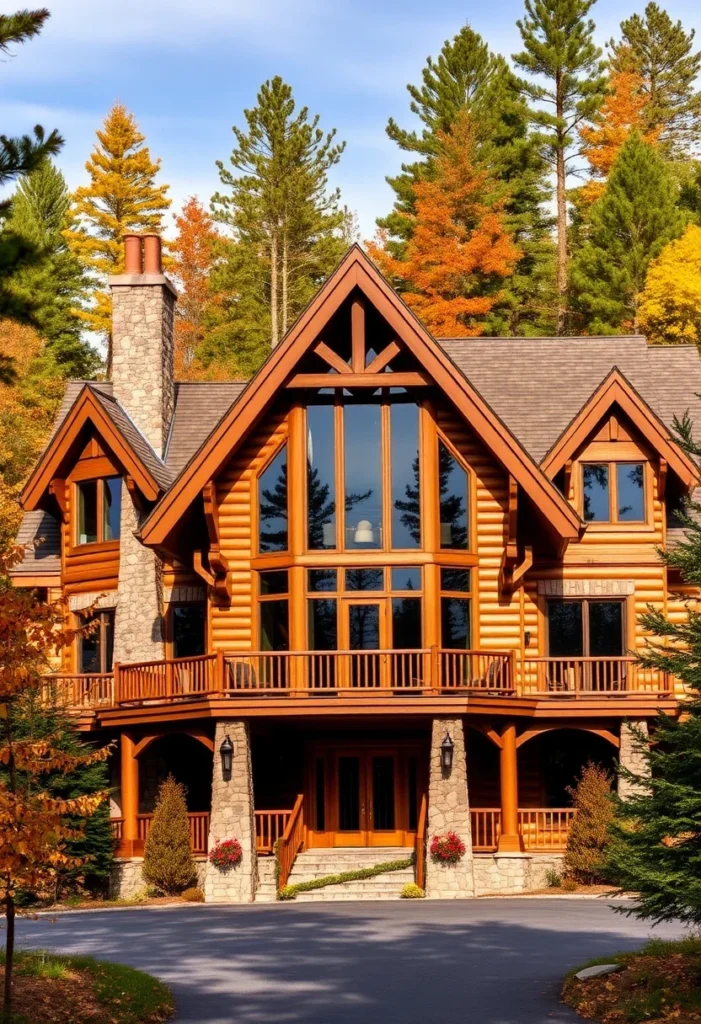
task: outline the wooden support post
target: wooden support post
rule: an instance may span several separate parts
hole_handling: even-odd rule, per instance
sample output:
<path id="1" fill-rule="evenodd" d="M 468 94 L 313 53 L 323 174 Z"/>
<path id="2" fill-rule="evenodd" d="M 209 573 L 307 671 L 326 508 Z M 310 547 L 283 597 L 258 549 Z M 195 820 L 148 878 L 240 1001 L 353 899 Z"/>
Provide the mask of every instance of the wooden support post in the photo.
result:
<path id="1" fill-rule="evenodd" d="M 498 847 L 498 853 L 507 853 L 522 852 L 523 844 L 518 832 L 518 780 L 516 734 L 516 723 L 508 721 L 501 733 L 502 745 L 500 751 L 501 820 L 501 831 Z"/>
<path id="2" fill-rule="evenodd" d="M 120 846 L 119 855 L 129 857 L 134 856 L 138 839 L 139 784 L 138 771 L 138 760 L 135 755 L 135 744 L 133 739 L 128 733 L 120 733 L 121 780 L 121 807 L 123 820 L 122 842 Z"/>

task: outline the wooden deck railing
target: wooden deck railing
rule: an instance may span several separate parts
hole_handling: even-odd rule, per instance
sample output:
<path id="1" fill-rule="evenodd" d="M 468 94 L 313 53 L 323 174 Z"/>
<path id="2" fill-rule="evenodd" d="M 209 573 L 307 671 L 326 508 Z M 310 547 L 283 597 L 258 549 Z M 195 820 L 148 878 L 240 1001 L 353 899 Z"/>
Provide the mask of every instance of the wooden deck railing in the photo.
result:
<path id="1" fill-rule="evenodd" d="M 115 703 L 113 673 L 99 674 L 89 674 L 49 674 L 43 680 L 44 699 L 72 709 L 89 708 L 100 706 L 109 706 Z"/>
<path id="2" fill-rule="evenodd" d="M 518 830 L 522 837 L 525 850 L 533 852 L 563 852 L 566 848 L 570 825 L 577 812 L 571 808 L 523 808 L 518 810 Z M 501 810 L 497 808 L 472 808 L 471 813 L 473 852 L 492 852 L 497 849 L 501 827 Z"/>
<path id="3" fill-rule="evenodd" d="M 256 849 L 258 853 L 268 854 L 273 852 L 276 841 L 283 836 L 292 811 L 288 810 L 258 810 L 254 811 L 256 834 Z"/>
<path id="4" fill-rule="evenodd" d="M 165 660 L 115 666 L 115 703 L 119 704 L 154 700 L 170 701 L 215 693 L 221 689 L 216 670 L 217 657 L 213 654 L 187 658 Z"/>
<path id="5" fill-rule="evenodd" d="M 293 809 L 289 816 L 285 830 L 279 841 L 277 850 L 278 870 L 278 889 L 286 885 L 296 857 L 304 841 L 303 795 L 299 794 L 296 799 Z"/>
<path id="6" fill-rule="evenodd" d="M 427 795 L 423 793 L 421 801 L 415 839 L 415 881 L 417 886 L 425 890 L 426 850 L 427 799 Z"/>
<path id="7" fill-rule="evenodd" d="M 628 694 L 669 694 L 674 690 L 669 675 L 656 669 L 645 668 L 634 657 L 579 657 L 557 658 L 546 657 L 525 659 L 523 663 L 523 695 L 536 694 L 540 696 L 567 698 L 571 697 L 624 696 Z"/>
<path id="8" fill-rule="evenodd" d="M 123 829 L 124 819 L 120 817 L 115 818 L 110 818 L 110 823 L 113 839 L 118 843 L 122 841 L 123 835 Z"/>
<path id="9" fill-rule="evenodd" d="M 196 855 L 203 855 L 207 853 L 209 826 L 209 812 L 188 812 L 191 852 Z M 145 844 L 153 818 L 153 814 L 138 814 L 137 819 L 137 831 L 140 844 Z M 114 837 L 119 843 L 123 837 L 123 826 L 124 818 L 110 818 Z"/>

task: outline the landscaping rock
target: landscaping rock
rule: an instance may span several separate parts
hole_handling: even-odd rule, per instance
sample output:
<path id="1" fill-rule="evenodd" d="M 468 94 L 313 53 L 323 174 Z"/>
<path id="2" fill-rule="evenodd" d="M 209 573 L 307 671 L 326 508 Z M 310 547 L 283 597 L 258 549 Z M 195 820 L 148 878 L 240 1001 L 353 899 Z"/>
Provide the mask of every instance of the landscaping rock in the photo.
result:
<path id="1" fill-rule="evenodd" d="M 602 965 L 597 965 L 586 968 L 578 972 L 575 976 L 578 980 L 585 980 L 615 973 L 622 969 L 622 964 L 606 964 Z"/>

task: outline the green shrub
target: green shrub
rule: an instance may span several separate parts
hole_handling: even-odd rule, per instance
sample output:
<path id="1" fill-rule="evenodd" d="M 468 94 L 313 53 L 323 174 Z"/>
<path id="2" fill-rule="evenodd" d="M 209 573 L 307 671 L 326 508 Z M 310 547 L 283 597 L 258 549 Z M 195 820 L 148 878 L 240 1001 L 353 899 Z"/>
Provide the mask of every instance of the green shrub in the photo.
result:
<path id="1" fill-rule="evenodd" d="M 370 878 L 380 874 L 401 870 L 411 866 L 414 862 L 413 854 L 411 857 L 401 860 L 386 862 L 366 868 L 356 869 L 333 875 L 329 875 L 303 882 L 286 885 L 277 891 L 277 900 L 292 900 L 296 898 L 297 893 L 358 880 Z"/>
<path id="2" fill-rule="evenodd" d="M 595 884 L 603 881 L 607 847 L 610 841 L 610 827 L 613 820 L 614 808 L 611 790 L 611 776 L 599 765 L 588 762 L 575 786 L 568 789 L 578 812 L 571 823 L 564 863 L 565 875 L 583 884 Z"/>
<path id="3" fill-rule="evenodd" d="M 170 775 L 160 787 L 153 818 L 144 849 L 143 876 L 145 881 L 166 895 L 177 895 L 196 881 L 196 866 L 190 850 L 189 826 L 184 787 Z"/>
<path id="4" fill-rule="evenodd" d="M 562 880 L 561 887 L 564 892 L 572 892 L 576 891 L 578 887 L 578 882 L 573 878 L 569 877 Z"/>
<path id="5" fill-rule="evenodd" d="M 416 899 L 425 897 L 425 891 L 415 883 L 408 883 L 403 886 L 399 897 L 406 899 Z"/>
<path id="6" fill-rule="evenodd" d="M 181 895 L 182 899 L 188 902 L 204 902 L 205 899 L 203 890 L 195 885 L 184 890 Z"/>
<path id="7" fill-rule="evenodd" d="M 556 870 L 551 868 L 546 871 L 545 877 L 546 885 L 551 888 L 557 888 L 562 886 L 562 878 Z"/>

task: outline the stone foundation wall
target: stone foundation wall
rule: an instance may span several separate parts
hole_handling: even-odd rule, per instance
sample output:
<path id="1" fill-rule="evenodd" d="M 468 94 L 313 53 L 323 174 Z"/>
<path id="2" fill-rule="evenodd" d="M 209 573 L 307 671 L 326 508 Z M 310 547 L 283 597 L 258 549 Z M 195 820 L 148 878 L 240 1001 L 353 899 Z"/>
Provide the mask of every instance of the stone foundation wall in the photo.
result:
<path id="1" fill-rule="evenodd" d="M 143 877 L 143 857 L 137 858 L 117 859 L 113 862 L 110 875 L 109 893 L 112 898 L 131 899 L 145 893 L 147 887 Z M 207 862 L 203 859 L 196 859 L 197 885 L 203 889 Z"/>
<path id="2" fill-rule="evenodd" d="M 475 854 L 473 862 L 474 873 L 475 895 L 480 896 L 490 894 L 515 894 L 545 888 L 547 871 L 555 870 L 558 874 L 562 873 L 564 854 Z"/>
<path id="3" fill-rule="evenodd" d="M 431 898 L 452 899 L 466 898 L 474 895 L 474 889 L 471 820 L 468 797 L 466 753 L 464 731 L 462 719 L 435 718 L 432 725 L 429 777 L 427 836 L 429 848 L 433 836 L 453 831 L 461 838 L 466 848 L 465 856 L 456 864 L 435 863 L 428 852 L 426 866 L 426 895 Z M 452 769 L 446 772 L 441 765 L 441 745 L 448 732 L 454 744 Z"/>

